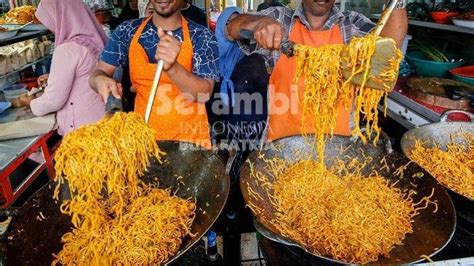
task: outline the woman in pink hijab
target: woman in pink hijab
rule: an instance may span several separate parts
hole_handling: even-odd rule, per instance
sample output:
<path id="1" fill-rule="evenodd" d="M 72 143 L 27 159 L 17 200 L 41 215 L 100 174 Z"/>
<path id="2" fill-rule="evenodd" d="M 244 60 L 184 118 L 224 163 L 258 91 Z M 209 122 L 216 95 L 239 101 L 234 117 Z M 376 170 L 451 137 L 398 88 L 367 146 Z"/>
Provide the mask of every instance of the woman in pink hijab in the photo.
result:
<path id="1" fill-rule="evenodd" d="M 107 38 L 101 26 L 86 5 L 80 0 L 41 0 L 35 16 L 55 35 L 55 47 L 47 86 L 43 95 L 25 104 L 29 104 L 34 115 L 41 116 L 57 111 L 58 133 L 63 135 L 85 124 L 92 123 L 98 120 L 104 115 L 105 107 L 98 94 L 90 88 L 88 81 L 90 74 L 94 70 Z"/>

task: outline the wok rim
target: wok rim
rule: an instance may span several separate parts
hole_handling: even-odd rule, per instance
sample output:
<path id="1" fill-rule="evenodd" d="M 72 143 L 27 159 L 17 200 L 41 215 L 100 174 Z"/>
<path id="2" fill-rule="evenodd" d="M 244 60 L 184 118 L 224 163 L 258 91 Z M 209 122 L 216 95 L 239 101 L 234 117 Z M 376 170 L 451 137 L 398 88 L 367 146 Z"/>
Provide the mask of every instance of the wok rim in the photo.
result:
<path id="1" fill-rule="evenodd" d="M 333 258 L 315 254 L 310 252 L 303 246 L 297 242 L 278 233 L 274 232 L 265 225 L 265 223 L 261 222 L 261 217 L 258 217 L 251 209 L 251 212 L 254 218 L 254 222 L 256 221 L 269 232 L 276 235 L 281 238 L 294 244 L 292 246 L 300 249 L 307 253 L 307 255 L 316 257 L 335 263 L 346 265 L 362 265 L 337 260 Z M 446 187 L 441 184 L 440 185 L 449 201 L 449 205 L 452 209 L 454 214 L 452 217 L 453 222 L 451 230 L 449 236 L 443 244 L 435 249 L 428 257 L 433 257 L 444 249 L 451 241 L 456 231 L 457 224 L 457 220 L 456 209 L 452 200 L 448 193 Z M 241 191 L 243 197 L 246 203 L 249 202 L 249 197 L 248 193 L 243 192 L 247 186 L 244 182 L 240 176 L 239 184 Z M 299 134 L 293 134 L 288 136 L 287 136 L 276 139 L 269 142 L 265 143 L 265 145 L 272 145 L 276 142 L 287 138 L 298 137 L 306 137 L 305 135 Z M 403 263 L 404 264 L 411 264 L 420 262 L 426 260 L 421 257 L 414 261 Z M 348 136 L 338 136 L 343 137 L 353 140 L 357 141 L 358 137 Z M 260 152 L 265 149 L 261 149 L 263 150 L 252 151 L 247 160 L 249 160 L 252 155 Z M 288 245 L 287 243 L 284 243 L 271 238 L 268 239 L 275 241 L 281 244 Z M 384 151 L 389 154 L 394 153 L 394 151 L 390 149 Z M 378 265 L 377 260 L 366 264 L 373 264 Z M 439 183 L 437 179 L 430 175 L 435 181 L 435 182 Z M 262 233 L 260 232 L 263 236 L 268 238 L 266 233 Z M 407 156 L 405 156 L 408 160 L 412 160 Z M 404 244 L 402 240 L 402 244 L 396 246 L 401 246 Z M 425 169 L 417 164 L 420 168 Z M 405 154 L 399 154 L 403 156 Z M 241 175 L 244 173 L 241 171 Z M 313 134 L 307 134 L 310 135 L 315 135 Z M 330 136 L 329 140 L 332 138 Z"/>

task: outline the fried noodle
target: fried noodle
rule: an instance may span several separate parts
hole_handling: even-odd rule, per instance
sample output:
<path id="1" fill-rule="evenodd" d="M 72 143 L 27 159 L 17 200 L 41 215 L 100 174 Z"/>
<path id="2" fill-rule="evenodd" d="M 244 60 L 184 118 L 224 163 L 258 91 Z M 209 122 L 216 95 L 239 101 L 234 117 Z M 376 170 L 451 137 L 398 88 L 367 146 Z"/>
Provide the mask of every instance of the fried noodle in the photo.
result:
<path id="1" fill-rule="evenodd" d="M 324 158 L 324 143 L 326 139 L 326 134 L 332 135 L 336 126 L 339 108 L 342 107 L 347 110 L 354 101 L 354 127 L 351 135 L 360 137 L 364 142 L 371 138 L 376 144 L 380 133 L 378 125 L 378 105 L 382 97 L 386 97 L 387 93 L 391 88 L 387 87 L 383 90 L 373 89 L 366 86 L 366 81 L 370 78 L 371 59 L 375 52 L 377 37 L 373 32 L 364 37 L 352 39 L 348 45 L 337 44 L 333 45 L 327 45 L 317 48 L 301 45 L 295 45 L 295 54 L 297 58 L 297 68 L 295 78 L 296 82 L 303 77 L 305 82 L 304 94 L 302 102 L 303 110 L 303 125 L 314 124 L 315 144 L 321 162 Z M 383 84 L 390 84 L 397 79 L 399 64 L 402 58 L 402 53 L 398 49 L 393 58 L 389 58 L 387 67 L 382 70 L 378 83 Z M 342 60 L 346 60 L 351 72 L 351 77 L 345 81 L 342 72 Z M 350 82 L 359 74 L 363 74 L 362 85 L 355 85 Z M 366 121 L 364 134 L 359 125 L 362 120 Z"/>
<path id="2" fill-rule="evenodd" d="M 63 249 L 57 254 L 53 263 L 85 265 L 120 264 L 161 264 L 177 252 L 181 244 L 182 238 L 190 234 L 190 229 L 195 213 L 195 203 L 190 199 L 182 199 L 173 195 L 169 190 L 165 190 L 144 183 L 138 177 L 144 174 L 149 164 L 149 155 L 159 160 L 163 154 L 156 143 L 154 130 L 148 127 L 136 113 L 117 113 L 112 117 L 103 119 L 94 124 L 84 126 L 65 136 L 61 145 L 56 153 L 56 177 L 57 185 L 53 196 L 57 200 L 64 185 L 68 187 L 72 197 L 61 204 L 61 212 L 70 216 L 74 229 L 62 236 Z"/>
<path id="3" fill-rule="evenodd" d="M 429 204 L 434 204 L 436 209 L 436 203 L 430 200 L 431 196 L 423 198 L 417 202 L 413 202 L 412 191 L 403 191 L 391 184 L 385 178 L 374 172 L 366 178 L 360 171 L 365 163 L 360 163 L 354 158 L 350 165 L 338 160 L 330 170 L 323 166 L 317 161 L 308 159 L 292 164 L 280 159 L 274 158 L 268 161 L 268 176 L 251 168 L 251 175 L 257 180 L 258 186 L 262 186 L 275 210 L 274 219 L 266 218 L 263 210 L 254 203 L 251 209 L 258 216 L 270 222 L 282 235 L 295 241 L 313 253 L 329 257 L 349 263 L 365 263 L 376 261 L 380 255 L 389 256 L 390 251 L 397 245 L 401 245 L 406 234 L 413 233 L 412 221 L 420 210 L 427 208 Z"/>
<path id="4" fill-rule="evenodd" d="M 463 139 L 464 141 L 458 142 L 452 141 L 446 145 L 446 149 L 442 149 L 439 145 L 431 145 L 418 139 L 415 142 L 415 146 L 410 155 L 413 160 L 425 169 L 443 185 L 468 198 L 474 201 L 474 135 L 467 133 L 462 135 L 456 134 L 450 137 L 453 139 Z"/>
<path id="5" fill-rule="evenodd" d="M 401 244 L 406 235 L 413 232 L 412 224 L 415 216 L 433 202 L 430 195 L 417 202 L 413 201 L 414 191 L 403 191 L 374 171 L 368 176 L 364 176 L 361 169 L 372 162 L 372 158 L 362 152 L 361 161 L 357 158 L 350 158 L 348 163 L 336 159 L 331 168 L 327 168 L 324 162 L 325 142 L 328 136 L 332 136 L 337 122 L 338 111 L 341 106 L 347 110 L 353 101 L 354 128 L 351 133 L 364 141 L 371 140 L 376 143 L 380 133 L 377 122 L 379 102 L 391 88 L 385 85 L 385 90 L 370 89 L 366 84 L 370 77 L 371 59 L 375 52 L 377 36 L 372 33 L 362 38 L 355 38 L 347 45 L 328 45 L 318 48 L 296 45 L 297 67 L 295 81 L 304 78 L 304 96 L 302 100 L 303 114 L 303 125 L 314 125 L 314 139 L 303 132 L 317 154 L 318 160 L 304 158 L 296 163 L 291 163 L 280 158 L 263 159 L 266 163 L 267 174 L 255 170 L 250 162 L 251 177 L 257 182 L 255 187 L 263 190 L 275 211 L 274 217 L 266 217 L 266 210 L 256 202 L 262 201 L 262 195 L 253 190 L 248 183 L 249 206 L 257 217 L 273 225 L 280 234 L 295 241 L 311 252 L 350 263 L 366 263 L 377 260 L 380 255 L 389 256 L 390 251 L 397 245 Z M 401 52 L 397 51 L 393 58 L 389 58 L 387 65 L 375 82 L 382 84 L 391 84 L 397 79 L 398 67 L 402 57 Z M 344 80 L 342 70 L 342 60 L 347 60 L 350 68 L 351 78 Z M 362 74 L 362 85 L 354 85 L 351 81 L 357 76 Z M 362 119 L 366 121 L 365 131 L 359 125 Z M 390 169 L 385 160 L 384 167 Z"/>

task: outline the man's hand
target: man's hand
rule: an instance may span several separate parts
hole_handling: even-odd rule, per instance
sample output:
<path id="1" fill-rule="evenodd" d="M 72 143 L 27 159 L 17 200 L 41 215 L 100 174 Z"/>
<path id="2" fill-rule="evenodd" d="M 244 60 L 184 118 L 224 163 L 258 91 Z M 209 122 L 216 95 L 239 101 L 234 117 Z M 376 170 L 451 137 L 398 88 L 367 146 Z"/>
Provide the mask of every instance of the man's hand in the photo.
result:
<path id="1" fill-rule="evenodd" d="M 174 65 L 177 60 L 181 47 L 180 41 L 174 37 L 165 33 L 162 28 L 158 28 L 158 35 L 160 39 L 155 57 L 158 60 L 163 60 L 164 64 L 163 70 L 166 71 L 170 70 Z"/>
<path id="2" fill-rule="evenodd" d="M 230 19 L 228 26 L 226 28 L 227 38 L 232 41 L 237 40 L 242 40 L 242 36 L 240 36 L 240 29 L 246 29 L 254 32 L 254 37 L 257 43 L 262 47 L 266 49 L 279 49 L 284 35 L 284 29 L 280 22 L 268 16 L 253 15 L 247 14 L 242 14 Z"/>
<path id="3" fill-rule="evenodd" d="M 109 64 L 101 60 L 100 59 L 95 69 L 92 73 L 89 79 L 89 84 L 93 90 L 95 90 L 101 97 L 106 104 L 107 99 L 111 92 L 115 98 L 120 99 L 122 94 L 122 88 L 121 84 L 116 81 L 112 78 L 117 67 Z"/>
<path id="4" fill-rule="evenodd" d="M 278 50 L 282 41 L 283 35 L 284 30 L 282 25 L 276 20 L 270 17 L 262 17 L 255 26 L 253 30 L 255 39 L 259 45 L 266 49 L 274 50 Z"/>
<path id="5" fill-rule="evenodd" d="M 107 99 L 110 94 L 111 93 L 115 98 L 120 99 L 122 94 L 122 85 L 111 78 L 103 75 L 101 76 L 96 76 L 97 91 L 105 103 L 107 102 Z"/>

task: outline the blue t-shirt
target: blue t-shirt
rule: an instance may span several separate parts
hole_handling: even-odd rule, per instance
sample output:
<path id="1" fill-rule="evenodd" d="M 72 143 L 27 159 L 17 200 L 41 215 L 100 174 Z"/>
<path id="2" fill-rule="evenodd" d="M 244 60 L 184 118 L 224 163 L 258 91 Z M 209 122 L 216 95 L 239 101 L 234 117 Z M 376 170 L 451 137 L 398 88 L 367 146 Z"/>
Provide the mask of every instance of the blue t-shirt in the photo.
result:
<path id="1" fill-rule="evenodd" d="M 217 40 L 211 31 L 207 28 L 194 22 L 188 20 L 189 33 L 193 47 L 192 72 L 196 75 L 202 78 L 208 78 L 219 82 L 218 59 L 219 55 L 218 51 Z M 101 56 L 101 60 L 109 64 L 117 67 L 127 65 L 129 48 L 133 37 L 138 28 L 144 20 L 144 18 L 126 21 L 119 25 L 113 32 Z M 139 43 L 145 50 L 151 63 L 157 63 L 155 56 L 159 39 L 157 32 L 157 28 L 151 19 L 145 27 L 139 39 Z M 173 35 L 182 42 L 183 36 L 182 27 L 173 31 Z"/>

